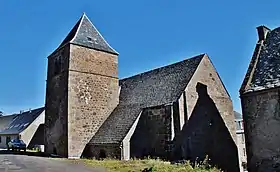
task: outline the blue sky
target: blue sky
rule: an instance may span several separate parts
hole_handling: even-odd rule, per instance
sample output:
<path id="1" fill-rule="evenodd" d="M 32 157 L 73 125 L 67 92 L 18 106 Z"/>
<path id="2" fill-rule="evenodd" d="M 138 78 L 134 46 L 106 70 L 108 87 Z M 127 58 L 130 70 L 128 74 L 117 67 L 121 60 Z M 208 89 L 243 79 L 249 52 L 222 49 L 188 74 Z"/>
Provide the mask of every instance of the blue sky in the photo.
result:
<path id="1" fill-rule="evenodd" d="M 124 0 L 120 1 L 112 0 L 78 0 L 57 1 L 53 0 L 43 1 L 31 0 L 23 1 L 9 0 L 0 2 L 0 65 L 0 109 L 6 113 L 18 112 L 23 109 L 33 108 L 43 106 L 45 101 L 45 94 L 47 57 L 61 42 L 84 11 L 113 48 L 120 52 L 119 61 L 119 76 L 122 78 L 165 65 L 202 53 L 207 53 L 213 62 L 233 100 L 234 107 L 237 111 L 241 111 L 238 91 L 250 61 L 257 38 L 256 27 L 263 24 L 271 28 L 280 26 L 279 0 L 270 1 L 270 3 L 254 0 L 237 0 L 229 2 L 213 0 L 209 1 L 205 0 L 188 1 L 184 0 L 144 0 L 138 1 Z"/>

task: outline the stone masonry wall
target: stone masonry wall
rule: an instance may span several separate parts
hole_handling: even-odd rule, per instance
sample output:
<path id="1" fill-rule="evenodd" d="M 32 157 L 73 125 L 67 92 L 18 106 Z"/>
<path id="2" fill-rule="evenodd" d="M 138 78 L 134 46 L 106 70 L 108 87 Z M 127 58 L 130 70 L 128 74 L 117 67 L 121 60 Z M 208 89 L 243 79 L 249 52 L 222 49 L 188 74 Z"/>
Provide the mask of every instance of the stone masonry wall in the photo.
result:
<path id="1" fill-rule="evenodd" d="M 241 96 L 242 108 L 244 119 L 245 138 L 246 142 L 248 170 L 252 172 L 269 171 L 280 171 L 280 151 L 279 147 L 280 139 L 279 135 L 280 125 L 280 97 L 279 93 L 280 89 L 276 88 L 265 91 L 261 91 L 254 93 L 249 93 Z"/>
<path id="2" fill-rule="evenodd" d="M 93 157 L 97 159 L 108 158 L 117 159 L 121 159 L 121 151 L 120 144 L 98 144 L 93 145 L 87 145 L 85 151 L 86 152 L 82 154 L 86 156 L 85 157 L 91 158 Z M 87 156 L 88 155 L 90 156 Z"/>
<path id="3" fill-rule="evenodd" d="M 238 172 L 239 170 L 238 154 L 236 145 L 231 136 L 214 102 L 211 98 L 207 92 L 207 86 L 202 84 L 198 84 L 197 89 L 199 96 L 193 111 L 187 123 L 183 128 L 180 135 L 182 139 L 175 137 L 175 141 L 179 140 L 180 141 L 175 147 L 176 152 L 175 157 L 181 154 L 176 154 L 181 152 L 183 159 L 189 160 L 193 163 L 197 161 L 199 162 L 203 161 L 206 157 L 207 154 L 210 159 L 210 164 L 218 167 L 225 171 L 232 172 Z"/>
<path id="4" fill-rule="evenodd" d="M 130 142 L 131 154 L 130 152 L 131 158 L 137 157 L 135 158 L 142 158 L 150 156 L 155 158 L 159 157 L 160 158 L 165 158 L 167 155 L 166 149 L 167 143 L 166 141 L 170 140 L 170 136 L 171 116 L 170 106 L 158 106 L 156 107 L 148 108 L 143 111 L 133 135 L 132 136 Z"/>
<path id="5" fill-rule="evenodd" d="M 80 157 L 86 145 L 113 110 L 118 105 L 118 67 L 117 56 L 87 48 L 74 45 L 71 45 L 70 52 L 69 72 L 68 107 L 68 145 L 69 157 Z"/>
<path id="6" fill-rule="evenodd" d="M 208 86 L 207 87 L 208 93 L 215 103 L 215 104 L 221 115 L 234 141 L 236 142 L 236 127 L 234 117 L 233 107 L 232 102 L 219 77 L 216 70 L 215 69 L 210 60 L 208 57 L 204 57 L 199 65 L 196 73 L 195 73 L 186 89 L 187 111 L 187 115 L 189 119 L 191 115 L 198 98 L 198 94 L 196 91 L 196 86 L 198 82 L 199 82 Z"/>
<path id="7" fill-rule="evenodd" d="M 206 55 L 202 60 L 187 87 L 185 91 L 185 103 L 179 102 L 179 106 L 187 106 L 185 107 L 179 107 L 179 113 L 185 113 L 179 115 L 180 117 L 184 116 L 185 124 L 180 134 L 175 137 L 175 153 L 175 157 L 189 159 L 195 161 L 197 156 L 201 160 L 207 155 L 211 154 L 213 164 L 217 165 L 226 170 L 235 171 L 239 171 L 238 154 L 236 143 L 236 132 L 232 102 L 217 73 L 209 58 Z M 202 87 L 199 85 L 204 85 L 206 91 L 199 96 L 199 91 L 197 86 Z M 181 148 L 177 146 L 181 144 Z M 228 161 L 224 161 L 224 159 L 228 159 Z M 182 152 L 182 155 L 178 154 Z"/>
<path id="8" fill-rule="evenodd" d="M 45 121 L 45 137 L 46 149 L 45 147 L 47 153 L 56 153 L 62 156 L 67 156 L 68 153 L 67 148 L 67 96 L 68 86 L 67 88 L 68 78 L 68 73 L 67 69 L 68 69 L 69 46 L 65 46 L 65 47 L 55 52 L 48 57 L 48 63 L 47 84 L 46 88 Z"/>

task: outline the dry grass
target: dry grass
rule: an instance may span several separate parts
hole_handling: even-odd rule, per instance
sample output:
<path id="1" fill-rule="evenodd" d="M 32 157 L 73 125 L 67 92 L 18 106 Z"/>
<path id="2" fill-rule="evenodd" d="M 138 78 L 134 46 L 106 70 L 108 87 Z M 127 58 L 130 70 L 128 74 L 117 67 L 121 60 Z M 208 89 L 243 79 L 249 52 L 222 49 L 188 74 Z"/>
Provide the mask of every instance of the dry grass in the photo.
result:
<path id="1" fill-rule="evenodd" d="M 72 161 L 78 161 L 86 164 L 87 165 L 97 167 L 104 167 L 110 172 L 140 172 L 147 168 L 151 170 L 151 172 L 220 172 L 218 169 L 214 168 L 205 168 L 205 166 L 203 165 L 195 167 L 197 168 L 192 168 L 192 166 L 188 163 L 177 165 L 170 164 L 169 162 L 165 162 L 160 160 L 146 159 L 148 160 L 137 160 L 123 161 L 108 159 L 101 161 L 93 159 L 83 159 L 79 160 L 69 160 Z"/>

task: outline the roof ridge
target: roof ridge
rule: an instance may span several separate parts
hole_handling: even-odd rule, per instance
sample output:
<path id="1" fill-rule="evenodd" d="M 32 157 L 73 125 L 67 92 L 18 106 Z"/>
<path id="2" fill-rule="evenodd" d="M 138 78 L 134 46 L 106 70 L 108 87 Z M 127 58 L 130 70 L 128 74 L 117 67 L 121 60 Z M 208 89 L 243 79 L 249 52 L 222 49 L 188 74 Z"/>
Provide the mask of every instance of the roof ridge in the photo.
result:
<path id="1" fill-rule="evenodd" d="M 259 57 L 262 49 L 263 47 L 263 41 L 258 41 L 256 44 L 254 51 L 249 64 L 245 75 L 240 88 L 239 91 L 240 94 L 243 94 L 247 90 L 249 85 L 251 81 L 256 68 L 257 62 L 259 61 Z"/>
<path id="2" fill-rule="evenodd" d="M 68 34 L 59 46 L 55 51 L 56 51 L 64 46 L 68 44 L 73 44 L 89 48 L 114 54 L 118 55 L 119 53 L 107 42 L 99 31 L 88 17 L 85 12 L 82 15 Z"/>
<path id="3" fill-rule="evenodd" d="M 83 16 L 87 18 L 87 19 L 91 24 L 93 27 L 104 41 L 108 47 L 112 49 L 116 54 L 120 54 L 111 46 L 110 45 L 99 31 L 88 17 L 84 12 Z"/>
<path id="4" fill-rule="evenodd" d="M 65 37 L 61 43 L 55 51 L 60 48 L 67 44 L 68 43 L 70 43 L 73 39 L 77 33 L 77 31 L 79 27 L 81 23 L 83 15 L 82 17 L 80 17 L 78 21 L 76 23 L 68 33 L 66 37 Z M 73 34 L 73 32 L 75 33 L 74 36 L 71 34 Z M 71 38 L 72 36 L 74 37 L 72 38 Z M 77 26 L 78 28 L 76 28 Z"/>
<path id="5" fill-rule="evenodd" d="M 144 75 L 148 73 L 151 73 L 157 70 L 160 70 L 165 68 L 174 66 L 187 61 L 197 59 L 195 58 L 200 58 L 203 59 L 201 58 L 208 54 L 205 53 L 204 53 L 194 56 L 191 57 L 183 60 L 179 61 L 163 66 L 152 69 L 141 73 L 139 73 L 135 75 L 130 76 L 125 78 L 123 78 L 118 81 L 123 82 L 126 80 L 141 76 L 142 75 Z"/>
<path id="6" fill-rule="evenodd" d="M 8 114 L 6 115 L 0 116 L 0 118 L 6 117 L 15 116 L 19 114 Z"/>
<path id="7" fill-rule="evenodd" d="M 71 43 L 77 37 L 77 34 L 79 32 L 79 29 L 80 29 L 82 22 L 85 16 L 86 16 L 85 12 L 83 12 L 83 15 L 80 18 L 76 24 L 78 24 L 78 27 L 75 33 L 75 34 L 72 39 L 68 42 Z M 74 27 L 76 27 L 74 26 Z M 79 24 L 78 23 L 79 23 Z M 71 31 L 72 31 L 72 30 Z"/>
<path id="8" fill-rule="evenodd" d="M 43 107 L 39 107 L 28 110 L 22 112 L 24 113 L 19 114 L 21 113 L 15 113 L 7 115 L 4 116 L 6 116 L 19 115 L 27 113 L 31 110 L 32 111 L 40 110 L 43 109 L 41 110 L 45 109 L 44 105 Z"/>

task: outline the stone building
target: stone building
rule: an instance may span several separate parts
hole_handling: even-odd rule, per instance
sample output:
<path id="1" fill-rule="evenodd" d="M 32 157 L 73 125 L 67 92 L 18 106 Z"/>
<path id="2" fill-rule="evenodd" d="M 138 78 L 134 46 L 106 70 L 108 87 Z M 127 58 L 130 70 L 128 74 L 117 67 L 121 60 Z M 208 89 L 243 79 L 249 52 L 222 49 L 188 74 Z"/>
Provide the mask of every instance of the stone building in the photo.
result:
<path id="1" fill-rule="evenodd" d="M 46 152 L 54 153 L 71 158 L 77 158 L 84 156 L 100 158 L 109 157 L 127 160 L 133 157 L 140 158 L 148 156 L 172 160 L 187 159 L 195 161 L 203 160 L 208 154 L 212 163 L 228 171 L 239 171 L 234 117 L 232 103 L 229 95 L 207 54 L 203 54 L 166 66 L 162 67 L 127 78 L 119 80 L 118 75 L 118 54 L 105 40 L 90 21 L 87 16 L 83 15 L 62 43 L 48 58 L 48 65 L 46 99 Z"/>
<path id="2" fill-rule="evenodd" d="M 279 88 L 280 84 L 280 27 L 272 30 L 264 26 L 259 26 L 257 29 L 259 38 L 256 45 L 250 64 L 240 90 L 240 94 L 244 121 L 244 125 L 246 141 L 248 168 L 249 172 L 255 172 L 264 171 L 268 172 L 273 171 L 280 171 L 280 148 L 279 150 L 280 137 L 279 133 L 280 127 L 280 106 L 279 102 L 280 92 Z"/>
<path id="3" fill-rule="evenodd" d="M 7 143 L 13 139 L 17 139 L 18 138 L 22 139 L 27 146 L 28 148 L 32 148 L 36 145 L 44 145 L 43 139 L 44 141 L 43 129 L 42 125 L 44 124 L 45 116 L 44 108 L 38 108 L 36 109 L 30 110 L 17 114 L 1 116 L 0 119 L 0 148 L 5 148 L 7 147 Z M 36 134 L 39 133 L 40 131 L 40 134 Z"/>
<path id="4" fill-rule="evenodd" d="M 245 137 L 243 121 L 243 118 L 241 114 L 235 111 L 234 110 L 236 126 L 237 144 L 239 156 L 240 170 L 242 172 L 246 171 L 247 169 L 247 158 L 246 154 Z"/>

